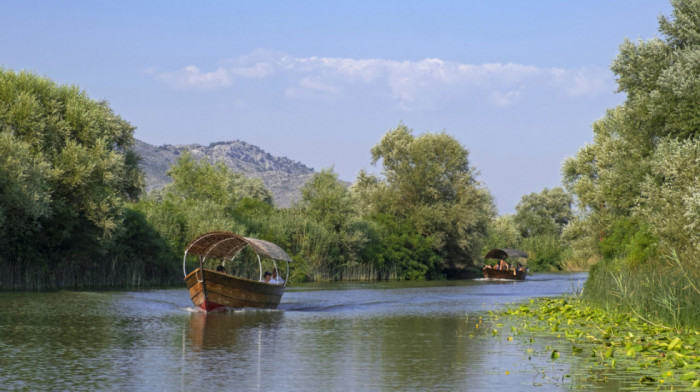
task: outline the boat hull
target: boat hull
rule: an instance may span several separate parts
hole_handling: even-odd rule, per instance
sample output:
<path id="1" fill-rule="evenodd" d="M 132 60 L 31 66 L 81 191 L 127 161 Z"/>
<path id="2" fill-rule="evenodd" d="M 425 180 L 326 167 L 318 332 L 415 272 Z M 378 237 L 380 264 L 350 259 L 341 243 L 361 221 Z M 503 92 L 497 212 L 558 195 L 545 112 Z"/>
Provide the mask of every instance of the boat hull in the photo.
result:
<path id="1" fill-rule="evenodd" d="M 504 270 L 495 269 L 491 268 L 483 268 L 483 275 L 485 279 L 496 279 L 519 280 L 524 280 L 526 275 L 526 271 Z"/>
<path id="2" fill-rule="evenodd" d="M 284 292 L 284 286 L 271 284 L 238 277 L 208 269 L 197 269 L 186 275 L 185 279 L 193 304 L 205 311 L 211 311 L 222 307 L 239 308 L 253 308 L 276 309 Z"/>

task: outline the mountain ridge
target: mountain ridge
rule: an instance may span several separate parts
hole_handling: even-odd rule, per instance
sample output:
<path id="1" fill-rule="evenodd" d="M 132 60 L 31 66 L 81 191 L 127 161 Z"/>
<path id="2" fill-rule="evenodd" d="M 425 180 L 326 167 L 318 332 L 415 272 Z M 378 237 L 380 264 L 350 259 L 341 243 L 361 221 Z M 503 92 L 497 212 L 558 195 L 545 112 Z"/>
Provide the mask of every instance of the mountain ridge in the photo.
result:
<path id="1" fill-rule="evenodd" d="M 199 144 L 177 145 L 166 144 L 157 146 L 135 139 L 134 150 L 141 158 L 140 166 L 145 175 L 146 190 L 150 191 L 162 188 L 173 180 L 167 175 L 167 171 L 177 160 L 183 152 L 189 151 L 196 160 L 206 159 L 212 163 L 221 161 L 234 171 L 241 173 L 249 177 L 261 179 L 266 187 L 271 191 L 275 205 L 284 208 L 289 207 L 300 198 L 300 189 L 316 172 L 302 163 L 285 157 L 277 157 L 270 154 L 261 148 L 240 140 L 212 142 L 207 147 Z"/>

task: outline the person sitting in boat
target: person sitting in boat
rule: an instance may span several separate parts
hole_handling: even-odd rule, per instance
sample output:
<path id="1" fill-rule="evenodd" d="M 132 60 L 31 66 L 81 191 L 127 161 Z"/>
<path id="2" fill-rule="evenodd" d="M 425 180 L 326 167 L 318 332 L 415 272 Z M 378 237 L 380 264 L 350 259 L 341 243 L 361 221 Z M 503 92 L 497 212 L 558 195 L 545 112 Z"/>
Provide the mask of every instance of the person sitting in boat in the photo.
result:
<path id="1" fill-rule="evenodd" d="M 225 273 L 225 269 L 223 265 L 219 265 L 218 267 L 217 265 L 216 271 L 218 272 Z"/>
<path id="2" fill-rule="evenodd" d="M 493 267 L 489 264 L 486 264 L 484 267 L 484 269 L 490 269 Z"/>
<path id="3" fill-rule="evenodd" d="M 499 263 L 499 269 L 504 270 L 508 270 L 510 267 L 502 258 Z"/>
<path id="4" fill-rule="evenodd" d="M 277 268 L 274 268 L 272 274 L 272 279 L 271 277 L 270 283 L 275 284 L 280 284 L 278 285 L 284 284 L 284 279 L 283 279 L 278 275 L 278 271 Z"/>
<path id="5" fill-rule="evenodd" d="M 523 271 L 523 267 L 522 264 L 518 263 L 516 270 L 516 271 L 520 272 Z"/>
<path id="6" fill-rule="evenodd" d="M 260 281 L 267 283 L 272 283 L 271 280 L 271 273 L 269 271 L 265 271 L 263 277 L 264 278 Z"/>

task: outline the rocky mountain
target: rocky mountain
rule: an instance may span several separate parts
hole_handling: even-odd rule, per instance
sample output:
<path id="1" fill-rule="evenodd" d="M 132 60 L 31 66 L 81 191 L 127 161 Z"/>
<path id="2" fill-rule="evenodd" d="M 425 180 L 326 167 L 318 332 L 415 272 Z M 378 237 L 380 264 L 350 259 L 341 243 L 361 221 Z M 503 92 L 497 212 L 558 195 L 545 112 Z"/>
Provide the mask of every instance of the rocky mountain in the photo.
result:
<path id="1" fill-rule="evenodd" d="M 147 190 L 160 189 L 173 180 L 166 173 L 170 166 L 175 163 L 182 153 L 189 150 L 196 159 L 206 159 L 213 163 L 221 160 L 233 170 L 244 174 L 249 177 L 260 178 L 273 195 L 275 205 L 279 207 L 289 207 L 300 198 L 300 187 L 314 175 L 314 170 L 297 161 L 293 161 L 285 157 L 275 157 L 256 146 L 238 140 L 229 142 L 217 142 L 204 146 L 196 144 L 188 145 L 169 145 L 155 146 L 136 139 L 134 149 L 142 158 L 140 165 L 145 174 Z"/>

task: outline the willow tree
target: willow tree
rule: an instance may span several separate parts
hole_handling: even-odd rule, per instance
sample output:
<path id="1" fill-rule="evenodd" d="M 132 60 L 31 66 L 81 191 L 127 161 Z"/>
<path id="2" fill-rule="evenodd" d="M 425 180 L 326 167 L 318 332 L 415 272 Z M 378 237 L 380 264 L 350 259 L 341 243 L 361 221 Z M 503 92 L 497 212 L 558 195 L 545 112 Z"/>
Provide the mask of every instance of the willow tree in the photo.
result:
<path id="1" fill-rule="evenodd" d="M 514 221 L 517 225 L 523 237 L 529 237 L 547 235 L 560 236 L 563 229 L 573 217 L 572 208 L 573 198 L 560 187 L 556 187 L 551 189 L 545 188 L 541 193 L 533 193 L 523 196 L 521 200 L 515 207 L 516 213 L 514 217 Z"/>
<path id="2" fill-rule="evenodd" d="M 13 266 L 2 279 L 7 287 L 35 287 L 81 285 L 82 277 L 103 267 L 98 256 L 105 254 L 121 227 L 124 217 L 124 202 L 137 198 L 142 185 L 137 156 L 132 151 L 134 127 L 113 113 L 107 102 L 91 100 L 79 87 L 59 85 L 46 78 L 24 72 L 17 73 L 0 68 L 0 185 L 0 261 Z"/>
<path id="3" fill-rule="evenodd" d="M 581 217 L 565 237 L 574 244 L 594 244 L 604 261 L 592 267 L 586 285 L 586 295 L 608 305 L 623 306 L 647 317 L 662 320 L 676 326 L 684 324 L 697 326 L 700 292 L 695 284 L 700 278 L 700 192 L 697 185 L 700 172 L 700 51 L 700 2 L 693 0 L 673 0 L 673 18 L 660 17 L 659 29 L 663 37 L 634 43 L 627 40 L 620 45 L 620 52 L 611 67 L 617 78 L 619 90 L 627 95 L 622 105 L 609 110 L 593 127 L 594 141 L 565 162 L 563 169 L 565 183 L 576 197 L 581 207 Z M 593 240 L 574 238 L 576 234 L 583 236 L 593 236 Z"/>
<path id="4" fill-rule="evenodd" d="M 442 262 L 429 268 L 433 274 L 445 268 L 471 266 L 481 250 L 482 243 L 486 236 L 486 226 L 496 213 L 490 193 L 476 180 L 477 172 L 469 164 L 467 150 L 456 140 L 445 133 L 426 133 L 416 137 L 406 125 L 400 124 L 396 128 L 386 133 L 378 144 L 371 149 L 372 164 L 382 163 L 381 177 L 361 172 L 355 187 L 366 213 L 387 216 L 424 238 L 429 239 L 434 250 L 442 256 Z"/>
<path id="5" fill-rule="evenodd" d="M 685 157 L 673 157 L 668 146 L 682 141 L 684 151 L 696 151 L 691 145 L 697 144 L 700 131 L 700 30 L 700 4 L 696 1 L 674 0 L 673 18 L 660 17 L 660 31 L 665 39 L 656 38 L 646 41 L 633 42 L 626 40 L 620 45 L 620 52 L 611 67 L 617 77 L 618 91 L 627 94 L 624 104 L 607 111 L 604 117 L 593 125 L 594 142 L 582 148 L 575 157 L 567 160 L 563 168 L 565 183 L 577 198 L 591 232 L 604 244 L 607 237 L 629 228 L 638 231 L 638 238 L 651 234 L 659 240 L 662 248 L 690 249 L 699 247 L 685 239 L 699 236 L 682 234 L 698 218 L 692 199 L 697 198 L 696 191 L 692 186 L 669 186 L 680 183 L 677 178 L 692 178 L 697 171 L 697 160 L 690 154 L 680 166 L 678 160 Z M 665 203 L 657 202 L 660 194 L 664 194 Z M 632 241 L 634 236 L 621 242 Z"/>

